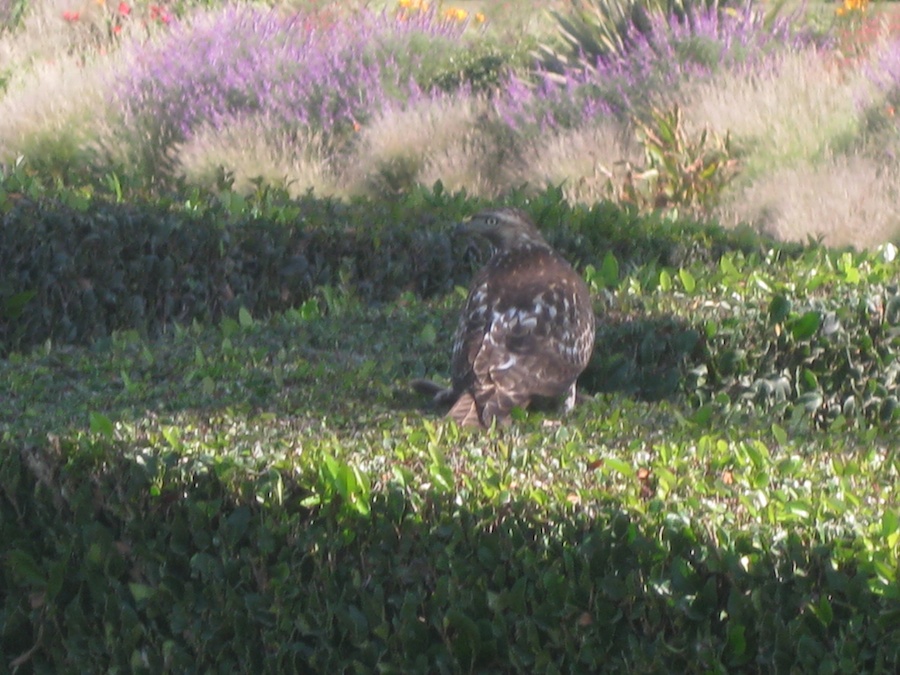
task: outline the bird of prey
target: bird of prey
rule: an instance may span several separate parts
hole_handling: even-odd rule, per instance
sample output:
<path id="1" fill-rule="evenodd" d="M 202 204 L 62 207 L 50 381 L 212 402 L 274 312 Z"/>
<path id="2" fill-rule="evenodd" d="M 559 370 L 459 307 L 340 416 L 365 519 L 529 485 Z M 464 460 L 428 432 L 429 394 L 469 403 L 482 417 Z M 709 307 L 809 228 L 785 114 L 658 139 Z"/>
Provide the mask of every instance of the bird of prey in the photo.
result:
<path id="1" fill-rule="evenodd" d="M 546 242 L 529 216 L 520 209 L 500 208 L 483 211 L 459 227 L 461 233 L 480 236 L 488 240 L 494 251 L 489 261 L 475 276 L 457 326 L 451 361 L 451 388 L 444 388 L 428 380 L 415 380 L 412 385 L 418 392 L 432 395 L 436 403 L 452 404 L 448 416 L 462 426 L 490 427 L 493 423 L 506 424 L 513 408 L 524 408 L 536 399 L 564 399 L 566 412 L 575 405 L 575 381 L 588 363 L 594 347 L 595 320 L 589 292 L 581 276 Z"/>

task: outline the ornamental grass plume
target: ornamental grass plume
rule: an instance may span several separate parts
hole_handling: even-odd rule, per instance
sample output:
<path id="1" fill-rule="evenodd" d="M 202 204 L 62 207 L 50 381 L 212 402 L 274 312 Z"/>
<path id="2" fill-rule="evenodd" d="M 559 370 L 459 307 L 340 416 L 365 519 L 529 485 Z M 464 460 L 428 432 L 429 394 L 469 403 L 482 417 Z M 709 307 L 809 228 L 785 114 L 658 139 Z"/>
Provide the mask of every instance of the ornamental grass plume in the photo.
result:
<path id="1" fill-rule="evenodd" d="M 804 242 L 817 238 L 825 245 L 839 247 L 872 248 L 900 237 L 900 220 L 896 208 L 900 194 L 900 172 L 895 164 L 886 165 L 869 157 L 854 155 L 837 155 L 818 162 L 800 162 L 795 165 L 779 169 L 759 178 L 736 193 L 718 214 L 723 224 L 750 223 L 763 232 L 780 240 Z"/>
<path id="2" fill-rule="evenodd" d="M 376 14 L 364 10 L 327 22 L 301 14 L 285 16 L 273 11 L 247 7 L 232 7 L 199 15 L 176 27 L 160 41 L 135 47 L 131 68 L 118 80 L 115 96 L 129 139 L 140 151 L 136 159 L 148 174 L 158 176 L 171 172 L 173 148 L 191 139 L 196 128 L 224 128 L 235 118 L 249 115 L 264 117 L 284 133 L 321 133 L 326 142 L 337 146 L 385 106 L 412 100 L 424 95 L 413 76 L 422 57 L 436 41 L 457 42 L 466 26 L 440 19 L 434 12 L 418 12 L 401 20 L 389 13 Z"/>
<path id="3" fill-rule="evenodd" d="M 436 93 L 402 109 L 391 108 L 374 117 L 358 134 L 344 174 L 345 182 L 353 193 L 374 195 L 401 192 L 417 184 L 432 185 L 439 179 L 448 190 L 464 189 L 475 194 L 495 196 L 502 186 L 502 173 L 495 163 L 503 154 L 497 147 L 489 121 L 491 106 L 487 97 L 459 90 L 451 96 Z"/>
<path id="4" fill-rule="evenodd" d="M 183 177 L 191 184 L 214 190 L 230 187 L 240 193 L 252 193 L 260 184 L 275 186 L 284 190 L 295 199 L 311 191 L 320 196 L 346 196 L 331 164 L 331 156 L 324 144 L 320 132 L 289 135 L 277 132 L 277 126 L 264 116 L 251 116 L 236 118 L 224 126 L 201 125 L 186 142 L 177 148 L 175 174 Z"/>
<path id="5" fill-rule="evenodd" d="M 771 59 L 767 67 L 753 71 L 723 72 L 685 87 L 686 116 L 694 124 L 729 131 L 743 150 L 743 174 L 746 179 L 754 179 L 773 170 L 824 155 L 843 144 L 858 132 L 861 103 L 869 99 L 865 78 L 860 70 L 842 72 L 832 67 L 823 53 L 814 47 L 785 52 Z"/>

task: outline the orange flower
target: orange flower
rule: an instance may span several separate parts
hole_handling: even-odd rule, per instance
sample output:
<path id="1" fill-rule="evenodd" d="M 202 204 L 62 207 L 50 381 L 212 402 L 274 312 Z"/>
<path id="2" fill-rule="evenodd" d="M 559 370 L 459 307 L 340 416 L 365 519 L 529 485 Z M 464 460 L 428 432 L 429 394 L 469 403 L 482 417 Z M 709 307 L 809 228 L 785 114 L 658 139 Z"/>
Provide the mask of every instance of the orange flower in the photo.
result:
<path id="1" fill-rule="evenodd" d="M 468 11 L 458 8 L 450 7 L 444 10 L 444 15 L 446 19 L 460 22 L 465 21 L 468 15 Z"/>
<path id="2" fill-rule="evenodd" d="M 398 7 L 403 10 L 408 10 L 424 12 L 428 10 L 429 6 L 427 0 L 398 0 Z"/>
<path id="3" fill-rule="evenodd" d="M 836 9 L 836 14 L 839 16 L 856 13 L 864 13 L 868 6 L 870 0 L 844 0 L 843 4 Z"/>

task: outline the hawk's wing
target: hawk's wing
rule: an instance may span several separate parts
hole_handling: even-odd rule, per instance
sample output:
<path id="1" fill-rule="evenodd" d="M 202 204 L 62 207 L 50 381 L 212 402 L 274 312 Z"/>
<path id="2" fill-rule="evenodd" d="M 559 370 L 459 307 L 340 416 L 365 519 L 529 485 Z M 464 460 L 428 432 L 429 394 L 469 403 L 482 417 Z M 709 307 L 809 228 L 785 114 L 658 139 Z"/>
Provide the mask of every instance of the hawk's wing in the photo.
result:
<path id="1" fill-rule="evenodd" d="M 488 426 L 493 419 L 505 420 L 513 407 L 526 407 L 533 396 L 559 397 L 569 394 L 575 380 L 586 364 L 593 346 L 594 323 L 587 290 L 582 281 L 566 263 L 548 251 L 538 251 L 529 258 L 483 270 L 474 284 L 459 323 L 453 358 L 453 382 L 455 391 L 469 392 L 471 396 L 461 395 L 448 415 L 462 424 L 475 418 Z"/>

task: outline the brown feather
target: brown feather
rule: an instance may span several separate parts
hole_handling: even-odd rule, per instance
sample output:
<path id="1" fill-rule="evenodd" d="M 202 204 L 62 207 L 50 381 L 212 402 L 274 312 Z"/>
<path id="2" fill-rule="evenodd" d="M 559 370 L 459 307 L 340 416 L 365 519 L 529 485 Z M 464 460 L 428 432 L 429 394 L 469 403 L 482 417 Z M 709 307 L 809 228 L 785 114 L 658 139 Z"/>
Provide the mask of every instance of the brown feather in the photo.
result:
<path id="1" fill-rule="evenodd" d="M 497 251 L 476 275 L 457 326 L 451 362 L 451 389 L 442 395 L 447 402 L 456 399 L 448 415 L 462 425 L 490 426 L 492 422 L 507 423 L 512 408 L 528 406 L 533 397 L 565 399 L 567 410 L 575 401 L 575 381 L 586 366 L 592 352 L 595 328 L 591 299 L 584 281 L 561 256 L 547 244 L 526 213 L 514 209 L 499 209 L 479 213 L 462 230 L 487 238 Z M 437 400 L 436 388 L 427 391 Z"/>
<path id="2" fill-rule="evenodd" d="M 447 414 L 447 417 L 454 420 L 460 427 L 484 426 L 479 414 L 475 399 L 470 392 L 464 392 L 458 399 Z"/>

